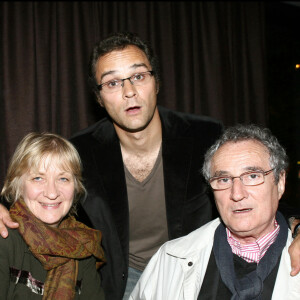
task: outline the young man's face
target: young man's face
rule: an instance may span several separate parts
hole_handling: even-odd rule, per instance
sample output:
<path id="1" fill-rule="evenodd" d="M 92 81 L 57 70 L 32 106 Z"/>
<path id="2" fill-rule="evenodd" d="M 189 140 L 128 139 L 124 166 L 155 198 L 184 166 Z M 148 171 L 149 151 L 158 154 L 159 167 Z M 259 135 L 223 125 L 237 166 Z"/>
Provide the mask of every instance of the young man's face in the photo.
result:
<path id="1" fill-rule="evenodd" d="M 99 104 L 105 108 L 112 119 L 115 125 L 126 131 L 135 132 L 143 130 L 151 121 L 156 109 L 157 95 L 157 86 L 153 75 L 146 84 L 137 86 L 132 84 L 129 80 L 123 81 L 123 87 L 119 90 L 112 93 L 108 93 L 102 90 L 100 92 Z M 96 67 L 96 78 L 99 85 L 112 80 L 127 78 L 135 74 L 152 70 L 151 66 L 144 52 L 135 46 L 128 46 L 121 50 L 113 51 L 99 58 Z"/>

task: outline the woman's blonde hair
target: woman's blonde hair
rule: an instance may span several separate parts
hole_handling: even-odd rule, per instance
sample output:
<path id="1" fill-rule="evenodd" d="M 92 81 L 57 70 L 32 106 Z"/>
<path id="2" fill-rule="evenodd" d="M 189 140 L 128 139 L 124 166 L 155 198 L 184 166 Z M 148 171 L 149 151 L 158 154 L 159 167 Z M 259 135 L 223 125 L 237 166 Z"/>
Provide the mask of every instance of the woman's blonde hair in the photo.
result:
<path id="1" fill-rule="evenodd" d="M 72 206 L 69 213 L 72 214 L 76 213 L 76 205 L 79 199 L 87 193 L 82 183 L 81 165 L 81 161 L 78 153 L 74 146 L 67 140 L 56 134 L 46 132 L 42 133 L 31 132 L 25 136 L 18 145 L 11 159 L 1 194 L 9 203 L 13 203 L 22 197 L 22 188 L 23 180 L 22 176 L 29 171 L 32 170 L 37 171 L 43 158 L 50 157 L 50 162 L 55 161 L 62 169 L 71 173 L 74 179 L 74 197 Z"/>

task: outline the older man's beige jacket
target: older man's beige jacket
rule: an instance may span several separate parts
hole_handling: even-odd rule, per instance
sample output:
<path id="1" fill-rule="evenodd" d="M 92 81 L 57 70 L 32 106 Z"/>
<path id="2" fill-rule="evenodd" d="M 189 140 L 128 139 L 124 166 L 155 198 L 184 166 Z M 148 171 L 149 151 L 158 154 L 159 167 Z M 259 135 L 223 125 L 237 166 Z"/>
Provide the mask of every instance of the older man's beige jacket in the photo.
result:
<path id="1" fill-rule="evenodd" d="M 212 249 L 214 233 L 217 227 L 220 223 L 220 219 L 216 219 L 185 236 L 165 243 L 152 258 L 146 268 L 131 295 L 129 300 L 196 300 L 200 291 L 203 281 Z M 273 292 L 272 300 L 289 300 L 300 299 L 300 275 L 293 277 L 290 276 L 291 268 L 290 258 L 288 252 L 288 248 L 292 241 L 291 233 L 289 229 L 287 242 L 282 254 L 281 259 Z"/>

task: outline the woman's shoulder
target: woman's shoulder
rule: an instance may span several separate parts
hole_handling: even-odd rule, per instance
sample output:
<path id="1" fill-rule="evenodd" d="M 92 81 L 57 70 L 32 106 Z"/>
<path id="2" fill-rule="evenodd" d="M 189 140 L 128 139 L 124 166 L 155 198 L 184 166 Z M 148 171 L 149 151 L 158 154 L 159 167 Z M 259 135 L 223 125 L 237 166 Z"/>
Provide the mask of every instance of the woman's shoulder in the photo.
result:
<path id="1" fill-rule="evenodd" d="M 80 299 L 82 299 L 99 300 L 104 299 L 104 293 L 103 289 L 101 285 L 101 281 L 100 276 L 96 268 L 96 259 L 94 256 L 90 256 L 90 257 L 83 259 L 79 261 L 78 279 L 77 283 L 79 283 L 79 288 L 81 291 Z"/>
<path id="2" fill-rule="evenodd" d="M 0 251 L 8 250 L 13 247 L 15 250 L 18 249 L 20 250 L 27 246 L 26 245 L 22 237 L 17 229 L 12 229 L 8 228 L 8 234 L 7 238 L 2 238 L 0 235 Z"/>

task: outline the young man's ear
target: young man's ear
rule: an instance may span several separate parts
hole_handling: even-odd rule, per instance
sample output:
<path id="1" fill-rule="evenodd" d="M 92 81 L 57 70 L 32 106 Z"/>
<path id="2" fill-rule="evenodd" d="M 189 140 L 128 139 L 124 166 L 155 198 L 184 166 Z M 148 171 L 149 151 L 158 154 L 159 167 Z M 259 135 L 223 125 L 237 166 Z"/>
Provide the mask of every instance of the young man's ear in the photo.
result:
<path id="1" fill-rule="evenodd" d="M 105 107 L 104 106 L 102 99 L 100 95 L 100 94 L 99 90 L 96 94 L 97 101 L 101 107 Z"/>
<path id="2" fill-rule="evenodd" d="M 103 101 L 100 99 L 102 98 L 98 99 L 98 102 L 101 107 L 104 107 Z"/>

